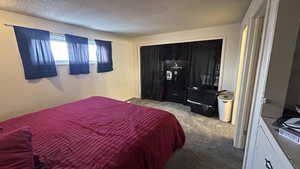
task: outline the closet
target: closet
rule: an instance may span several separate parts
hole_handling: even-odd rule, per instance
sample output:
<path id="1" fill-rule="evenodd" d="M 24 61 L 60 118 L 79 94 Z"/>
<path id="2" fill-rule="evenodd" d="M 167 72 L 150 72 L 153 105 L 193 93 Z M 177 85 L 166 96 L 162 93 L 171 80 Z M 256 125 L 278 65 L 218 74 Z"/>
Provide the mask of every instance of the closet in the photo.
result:
<path id="1" fill-rule="evenodd" d="M 141 65 L 141 97 L 144 99 L 150 99 L 162 101 L 169 101 L 186 104 L 189 92 L 194 91 L 188 89 L 193 89 L 212 90 L 217 92 L 219 80 L 222 48 L 222 39 L 218 39 L 216 40 L 202 41 L 160 45 L 146 46 L 141 47 L 140 51 Z"/>

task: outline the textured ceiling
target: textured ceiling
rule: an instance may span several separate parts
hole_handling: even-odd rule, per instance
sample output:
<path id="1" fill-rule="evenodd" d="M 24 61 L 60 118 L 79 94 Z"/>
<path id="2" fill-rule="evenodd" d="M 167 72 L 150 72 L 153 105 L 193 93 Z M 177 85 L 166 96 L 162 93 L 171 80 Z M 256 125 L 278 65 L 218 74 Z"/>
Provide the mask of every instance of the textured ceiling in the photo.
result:
<path id="1" fill-rule="evenodd" d="M 150 34 L 175 31 L 219 25 L 240 22 L 249 5 L 251 0 L 0 0 L 0 9 L 44 18 L 82 26 L 98 30 L 113 32 L 131 36 L 145 35 Z"/>

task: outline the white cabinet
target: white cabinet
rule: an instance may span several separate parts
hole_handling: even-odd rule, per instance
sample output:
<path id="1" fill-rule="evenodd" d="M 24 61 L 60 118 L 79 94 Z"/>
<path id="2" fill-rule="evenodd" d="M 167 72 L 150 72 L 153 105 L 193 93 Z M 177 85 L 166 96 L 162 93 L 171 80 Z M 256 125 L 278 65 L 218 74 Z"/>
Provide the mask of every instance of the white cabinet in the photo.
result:
<path id="1" fill-rule="evenodd" d="M 255 148 L 255 152 L 253 160 L 253 168 L 258 169 L 266 169 L 267 167 L 266 168 L 266 160 L 270 160 L 270 157 L 268 155 L 268 151 L 266 147 L 265 149 L 265 139 L 263 135 L 262 129 L 260 128 L 259 127 L 258 134 Z M 273 165 L 272 162 L 273 160 L 269 162 L 271 164 L 267 164 L 268 165 L 269 165 L 271 169 Z"/>
<path id="2" fill-rule="evenodd" d="M 257 140 L 255 148 L 255 152 L 253 164 L 253 168 L 258 169 L 283 169 L 283 166 L 281 166 L 281 163 L 279 163 L 280 160 L 277 153 L 276 152 L 273 148 L 271 144 L 268 140 L 268 139 L 264 133 L 263 129 L 260 127 L 259 127 L 257 135 Z"/>
<path id="3" fill-rule="evenodd" d="M 253 169 L 293 169 L 293 168 L 287 159 L 282 151 L 278 151 L 278 145 L 274 145 L 274 142 L 270 139 L 274 139 L 272 136 L 271 138 L 267 132 L 260 125 L 258 128 L 257 138 L 255 146 L 255 149 L 253 161 Z"/>

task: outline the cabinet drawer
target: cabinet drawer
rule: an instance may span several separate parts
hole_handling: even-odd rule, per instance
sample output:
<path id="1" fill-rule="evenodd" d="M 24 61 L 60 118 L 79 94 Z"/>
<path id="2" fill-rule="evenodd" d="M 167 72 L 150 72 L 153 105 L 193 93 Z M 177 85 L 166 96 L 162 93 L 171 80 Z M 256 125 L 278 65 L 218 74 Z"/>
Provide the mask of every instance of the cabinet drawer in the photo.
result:
<path id="1" fill-rule="evenodd" d="M 281 162 L 282 160 L 272 146 L 261 127 L 259 127 L 258 132 L 256 143 L 255 150 L 253 165 L 255 169 L 281 169 L 285 168 L 282 164 Z"/>

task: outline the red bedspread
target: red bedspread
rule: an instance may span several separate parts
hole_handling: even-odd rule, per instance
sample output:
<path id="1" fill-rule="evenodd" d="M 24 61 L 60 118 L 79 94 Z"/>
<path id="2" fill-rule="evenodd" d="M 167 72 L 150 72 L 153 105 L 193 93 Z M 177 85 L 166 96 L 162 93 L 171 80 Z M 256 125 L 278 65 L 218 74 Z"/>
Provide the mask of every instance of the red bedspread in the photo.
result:
<path id="1" fill-rule="evenodd" d="M 26 125 L 32 127 L 34 152 L 44 160 L 51 164 L 54 169 L 118 169 L 163 169 L 165 164 L 171 155 L 177 148 L 181 148 L 186 140 L 181 126 L 173 115 L 165 111 L 139 106 L 101 97 L 92 97 L 87 99 L 37 112 L 13 119 L 0 123 L 0 126 L 4 128 L 4 131 L 9 131 Z"/>

